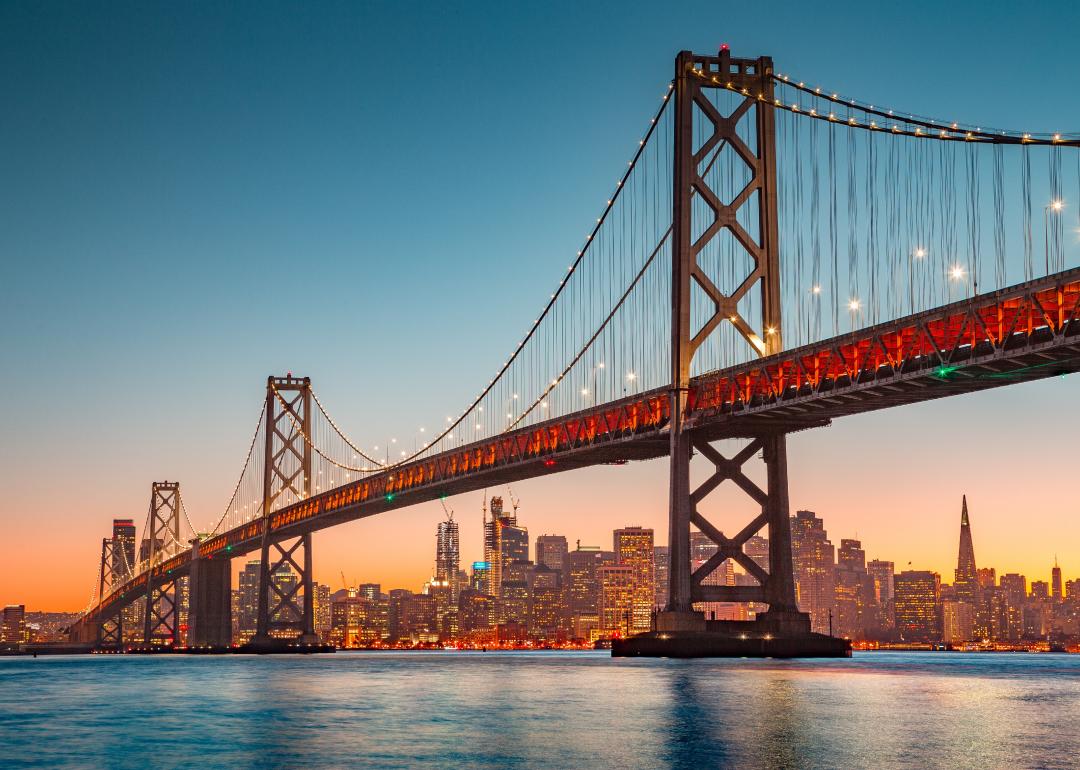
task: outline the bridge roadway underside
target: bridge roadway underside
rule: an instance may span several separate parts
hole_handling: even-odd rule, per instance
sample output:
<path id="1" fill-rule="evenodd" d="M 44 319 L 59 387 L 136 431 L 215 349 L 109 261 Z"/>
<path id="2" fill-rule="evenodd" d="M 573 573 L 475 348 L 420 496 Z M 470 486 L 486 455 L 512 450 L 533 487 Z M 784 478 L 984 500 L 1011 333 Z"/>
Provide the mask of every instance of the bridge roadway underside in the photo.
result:
<path id="1" fill-rule="evenodd" d="M 1080 368 L 1080 269 L 1073 270 L 694 378 L 691 387 L 687 426 L 702 439 L 745 438 L 822 426 L 839 417 L 1067 374 Z M 600 464 L 658 458 L 668 454 L 669 394 L 659 389 L 512 432 L 373 475 L 271 514 L 270 525 L 275 539 L 282 539 L 442 497 Z M 199 544 L 201 558 L 234 558 L 259 549 L 263 521 L 249 522 Z M 112 615 L 146 588 L 115 593 L 86 617 L 90 623 Z M 155 569 L 154 582 L 165 581 L 166 566 L 178 575 L 189 570 L 190 551 Z"/>

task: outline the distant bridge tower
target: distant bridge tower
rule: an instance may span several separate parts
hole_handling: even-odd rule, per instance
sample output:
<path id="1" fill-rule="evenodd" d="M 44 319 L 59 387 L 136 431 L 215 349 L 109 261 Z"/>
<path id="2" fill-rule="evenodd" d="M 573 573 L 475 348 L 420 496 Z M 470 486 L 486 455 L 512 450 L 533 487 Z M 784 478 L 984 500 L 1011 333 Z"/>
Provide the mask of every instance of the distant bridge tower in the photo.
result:
<path id="1" fill-rule="evenodd" d="M 179 593 L 177 582 L 178 575 L 172 575 L 168 569 L 164 574 L 159 574 L 163 563 L 183 545 L 180 536 L 180 489 L 178 483 L 165 481 L 152 483 L 148 533 L 144 540 L 147 561 L 146 578 L 146 598 L 143 641 L 146 645 L 165 643 L 174 644 L 178 641 Z"/>
<path id="2" fill-rule="evenodd" d="M 768 602 L 768 614 L 756 624 L 761 630 L 790 634 L 809 633 L 809 617 L 797 610 L 791 556 L 785 427 L 752 435 L 725 435 L 722 427 L 706 435 L 686 423 L 691 367 L 696 351 L 722 323 L 730 323 L 756 356 L 766 356 L 782 350 L 778 232 L 776 152 L 771 58 L 733 59 L 725 45 L 716 57 L 681 52 L 676 59 L 673 193 L 672 362 L 670 454 L 670 598 L 668 608 L 657 617 L 659 631 L 704 631 L 707 625 L 702 613 L 693 612 L 693 603 L 723 601 Z M 761 513 L 735 535 L 729 536 L 707 520 L 697 508 L 704 498 L 725 480 L 733 481 L 761 506 Z M 754 266 L 729 296 L 718 288 L 718 277 L 709 275 L 700 254 L 726 229 Z M 749 182 L 728 204 L 709 184 L 707 170 L 710 159 L 721 150 L 735 152 L 749 168 Z M 734 560 L 759 582 L 759 586 L 715 586 L 702 583 L 726 559 Z M 716 554 L 696 570 L 691 570 L 690 527 L 695 526 L 719 547 Z M 767 525 L 770 545 L 769 573 L 742 550 L 749 538 Z M 702 485 L 690 490 L 690 463 L 694 448 L 713 464 L 714 472 Z M 768 472 L 765 491 L 743 474 L 742 466 L 761 451 Z M 750 438 L 750 443 L 729 460 L 708 443 L 721 438 Z M 703 326 L 692 329 L 692 297 L 694 284 L 707 299 Z M 731 114 L 723 115 L 710 95 L 727 90 L 738 100 Z M 760 318 L 743 317 L 751 291 L 760 291 Z M 707 138 L 695 151 L 694 140 L 697 127 Z"/>
<path id="3" fill-rule="evenodd" d="M 106 595 L 106 591 L 120 584 L 128 576 L 120 574 L 116 568 L 118 560 L 114 556 L 123 545 L 118 543 L 112 538 L 103 538 L 102 542 L 101 559 L 99 571 L 99 582 L 97 596 L 99 601 L 103 601 Z M 102 648 L 123 649 L 123 612 L 117 612 L 114 616 L 102 619 L 98 629 L 97 645 Z"/>
<path id="4" fill-rule="evenodd" d="M 312 396 L 310 378 L 297 378 L 290 374 L 285 377 L 268 377 L 265 413 L 265 454 L 261 562 L 255 637 L 252 641 L 257 645 L 268 645 L 284 638 L 292 637 L 306 644 L 317 643 L 314 624 L 311 533 L 292 534 L 288 530 L 272 532 L 273 515 L 277 508 L 308 498 L 312 490 L 312 451 L 310 443 Z M 296 572 L 299 578 L 294 585 L 289 581 L 274 582 L 275 572 L 286 567 Z M 303 551 L 302 561 L 298 554 L 299 549 Z"/>

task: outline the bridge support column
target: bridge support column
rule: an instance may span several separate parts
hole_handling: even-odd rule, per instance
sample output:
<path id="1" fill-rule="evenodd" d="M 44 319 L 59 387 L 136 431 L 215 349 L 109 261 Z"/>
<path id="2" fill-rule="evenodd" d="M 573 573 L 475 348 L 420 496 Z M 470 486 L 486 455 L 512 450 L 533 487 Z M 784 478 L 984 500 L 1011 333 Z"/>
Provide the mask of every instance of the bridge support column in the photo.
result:
<path id="1" fill-rule="evenodd" d="M 809 614 L 798 611 L 792 559 L 785 433 L 775 432 L 753 438 L 729 459 L 703 438 L 689 438 L 694 449 L 713 464 L 713 473 L 695 489 L 689 492 L 689 461 L 677 467 L 687 475 L 672 481 L 672 490 L 687 490 L 674 504 L 670 525 L 681 529 L 671 535 L 671 544 L 687 544 L 678 561 L 672 551 L 670 582 L 672 599 L 667 610 L 657 615 L 656 630 L 613 645 L 615 655 L 659 655 L 675 657 L 730 656 L 813 657 L 850 655 L 849 642 L 811 632 Z M 760 513 L 730 537 L 703 515 L 698 505 L 726 480 L 734 483 L 760 506 Z M 709 621 L 694 605 L 713 602 L 752 603 L 769 606 L 752 621 Z M 711 585 L 706 580 L 728 559 L 736 563 L 756 581 L 757 585 Z M 693 570 L 689 549 L 691 526 L 717 546 L 714 554 Z M 744 551 L 747 543 L 764 529 L 769 540 L 768 569 Z M 760 453 L 765 463 L 767 484 L 764 490 L 746 475 L 742 467 Z"/>
<path id="2" fill-rule="evenodd" d="M 97 637 L 95 641 L 97 646 L 102 649 L 110 649 L 123 650 L 123 612 L 118 612 L 114 617 L 103 619 L 97 626 Z"/>
<path id="3" fill-rule="evenodd" d="M 268 377 L 265 422 L 265 454 L 261 562 L 256 624 L 258 629 L 249 647 L 259 651 L 271 651 L 289 644 L 311 646 L 319 643 L 314 624 L 314 595 L 312 575 L 312 540 L 310 532 L 277 532 L 274 512 L 278 507 L 309 498 L 313 487 L 313 456 L 310 440 L 312 397 L 310 379 L 294 377 L 290 374 L 285 377 Z"/>
<path id="4" fill-rule="evenodd" d="M 681 51 L 675 62 L 673 151 L 671 379 L 670 399 L 669 606 L 657 616 L 656 631 L 613 643 L 614 655 L 706 656 L 711 655 L 831 655 L 847 653 L 826 637 L 810 634 L 809 617 L 797 611 L 791 560 L 786 444 L 783 432 L 747 437 L 751 442 L 732 458 L 726 458 L 694 430 L 691 380 L 694 355 L 720 327 L 746 343 L 747 357 L 765 357 L 782 351 L 775 128 L 771 58 L 733 59 L 725 45 L 715 57 Z M 732 537 L 728 537 L 701 515 L 697 504 L 723 481 L 731 479 L 759 504 L 762 512 Z M 750 627 L 735 628 L 708 621 L 694 609 L 695 602 L 768 602 L 770 610 Z M 724 149 L 729 147 L 748 170 L 748 183 L 729 201 L 710 185 L 712 167 Z M 728 292 L 720 275 L 710 275 L 718 244 L 712 242 L 726 230 L 737 250 L 737 265 L 753 265 Z M 703 581 L 729 558 L 759 582 L 751 586 L 713 586 Z M 769 529 L 771 572 L 766 572 L 742 547 L 765 526 Z M 692 571 L 690 541 L 692 525 L 717 545 L 717 551 L 703 564 Z M 742 473 L 742 466 L 760 451 L 767 465 L 768 491 L 762 490 Z M 715 472 L 691 493 L 690 464 L 694 449 L 711 461 Z M 702 252 L 714 254 L 711 260 L 698 259 Z M 751 292 L 760 292 L 754 303 Z"/>
<path id="5" fill-rule="evenodd" d="M 149 534 L 143 545 L 147 552 L 147 587 L 143 636 L 143 645 L 175 645 L 178 640 L 179 602 L 180 594 L 176 578 L 168 573 L 162 575 L 157 567 L 167 559 L 169 546 L 180 545 L 180 494 L 178 482 L 153 482 L 149 521 Z"/>
<path id="6" fill-rule="evenodd" d="M 214 647 L 228 647 L 232 640 L 231 592 L 232 580 L 231 561 L 227 558 L 205 558 L 198 554 L 198 541 L 193 541 L 190 580 L 188 631 L 189 645 L 195 647 L 209 646 Z"/>

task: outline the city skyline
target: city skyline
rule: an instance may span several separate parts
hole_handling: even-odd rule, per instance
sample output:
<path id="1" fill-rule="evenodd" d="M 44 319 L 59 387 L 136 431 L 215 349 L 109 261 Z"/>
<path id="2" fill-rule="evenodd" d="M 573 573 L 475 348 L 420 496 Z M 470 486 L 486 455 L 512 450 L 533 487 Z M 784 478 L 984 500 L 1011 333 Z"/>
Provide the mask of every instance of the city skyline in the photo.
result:
<path id="1" fill-rule="evenodd" d="M 315 581 L 335 585 L 335 577 L 341 574 L 361 577 L 356 583 L 375 582 L 403 587 L 418 587 L 437 576 L 439 557 L 428 554 L 422 561 L 424 565 L 418 563 L 405 566 L 399 564 L 397 568 L 378 573 L 350 559 L 336 564 L 323 564 L 318 556 L 314 568 Z M 485 556 L 480 522 L 489 503 L 490 490 L 480 494 L 478 515 L 470 517 L 461 502 L 477 495 L 461 495 L 443 502 L 453 502 L 460 512 L 455 518 L 447 519 L 444 508 L 433 522 L 438 528 L 447 527 L 451 551 L 462 565 L 484 560 Z M 903 558 L 903 554 L 889 553 L 889 547 L 880 548 L 875 544 L 871 544 L 857 531 L 844 533 L 840 537 L 858 539 L 869 553 L 867 559 L 884 559 L 908 569 L 931 571 L 944 576 L 952 576 L 955 565 L 955 548 L 939 542 L 933 545 L 933 550 L 941 554 L 939 564 Z M 1055 552 L 1049 556 L 1049 561 L 1040 567 L 1036 559 L 1027 559 L 1028 568 L 1017 567 L 1012 561 L 1002 564 L 1003 571 L 1023 574 L 1032 577 L 1044 575 L 1049 582 L 1054 565 L 1060 566 L 1061 556 Z M 83 606 L 53 606 L 27 601 L 24 596 L 0 596 L 0 604 L 11 603 L 23 604 L 37 611 L 52 612 L 72 612 L 81 610 Z M 563 533 L 572 544 L 576 541 L 583 545 L 594 546 L 603 546 L 612 529 L 608 529 L 597 539 L 579 538 Z M 656 544 L 666 544 L 666 527 L 662 519 L 666 517 L 666 512 L 650 525 L 656 533 Z M 134 535 L 125 534 L 125 549 L 116 551 L 113 559 L 130 558 L 128 554 L 134 552 L 135 544 Z M 235 559 L 233 566 L 234 584 L 240 579 L 246 564 L 246 559 Z M 110 526 L 114 529 L 122 526 L 131 527 L 131 520 L 117 519 Z M 961 502 L 966 516 L 968 503 L 968 493 L 961 493 Z M 527 501 L 517 498 L 518 505 L 528 512 L 532 507 Z M 831 521 L 835 518 L 825 511 L 815 510 L 815 513 Z M 1072 564 L 1065 562 L 1064 575 L 1071 575 Z M 956 522 L 942 524 L 941 531 L 947 531 Z M 797 510 L 810 510 L 803 507 L 792 506 L 793 520 Z M 138 537 L 142 549 L 147 548 L 140 531 Z M 439 504 L 421 504 L 418 508 L 434 507 Z M 418 539 L 415 543 L 420 551 L 425 550 Z M 538 518 L 542 525 L 546 516 L 541 513 Z M 595 534 L 597 528 L 593 527 L 588 530 Z M 363 522 L 357 522 L 344 527 L 355 526 Z M 617 520 L 614 516 L 609 519 L 617 524 Z M 1075 574 L 1080 577 L 1080 565 Z M 317 544 L 321 535 L 315 534 Z M 606 516 L 601 527 L 606 526 Z M 326 551 L 319 549 L 320 556 Z M 451 524 L 453 535 L 449 535 Z M 518 486 L 525 487 L 526 482 Z M 472 517 L 478 520 L 471 522 Z"/>
<path id="2" fill-rule="evenodd" d="M 338 38 L 341 20 L 323 19 L 320 45 L 267 46 L 286 29 L 278 16 L 241 20 L 225 8 L 209 27 L 143 8 L 141 24 L 74 11 L 31 18 L 9 7 L 9 53 L 20 66 L 11 119 L 0 130 L 13 159 L 3 207 L 12 212 L 5 275 L 14 300 L 2 307 L 6 363 L 33 384 L 11 421 L 0 467 L 0 517 L 10 538 L 33 545 L 0 562 L 0 600 L 81 609 L 94 579 L 95 545 L 113 517 L 140 519 L 152 479 L 180 479 L 196 526 L 212 525 L 231 489 L 266 375 L 290 370 L 312 376 L 338 421 L 367 446 L 421 442 L 419 431 L 462 407 L 530 323 L 610 188 L 669 78 L 674 47 L 713 51 L 732 28 L 739 48 L 770 53 L 779 64 L 861 97 L 887 91 L 899 107 L 1023 129 L 1080 123 L 1080 108 L 1059 98 L 1052 82 L 1003 73 L 1025 96 L 1021 115 L 974 89 L 921 87 L 942 77 L 937 63 L 915 59 L 901 78 L 887 61 L 908 56 L 909 41 L 956 46 L 955 35 L 891 9 L 895 41 L 840 52 L 799 35 L 763 35 L 745 10 L 697 9 L 715 22 L 690 31 L 656 9 L 639 9 L 638 24 L 622 20 L 604 48 L 626 71 L 611 84 L 583 48 L 551 57 L 544 39 L 520 47 L 521 20 L 468 11 L 457 37 L 373 12 L 361 47 Z M 790 436 L 791 506 L 826 512 L 835 527 L 947 575 L 950 500 L 966 491 L 982 513 L 978 549 L 995 562 L 1032 574 L 1057 553 L 1065 563 L 1080 550 L 1080 513 L 1057 479 L 1068 478 L 1068 437 L 1080 426 L 1068 404 L 1074 381 L 1054 379 L 838 420 L 833 426 Z M 516 485 L 552 532 L 582 518 L 582 540 L 596 541 L 625 518 L 666 533 L 666 467 L 663 461 L 592 469 Z M 426 504 L 314 535 L 317 577 L 331 580 L 337 570 L 368 572 L 412 584 L 423 581 L 431 556 L 410 544 L 442 515 L 438 505 Z M 272 351 L 259 348 L 251 326 L 280 288 L 271 276 L 288 274 L 299 259 L 335 279 Z M 388 158 L 413 156 L 437 183 L 464 186 L 435 210 L 406 211 L 393 204 L 412 193 Z M 419 87 L 440 107 L 444 134 L 427 136 L 428 116 L 408 104 L 401 120 L 387 121 L 367 107 Z M 983 9 L 960 46 L 973 62 L 1000 56 L 995 21 Z M 399 44 L 418 44 L 445 64 L 446 77 L 432 84 L 422 63 L 409 60 L 388 79 L 382 71 Z M 532 184 L 498 195 L 505 167 L 523 149 L 546 162 L 528 165 Z M 490 43 L 493 58 L 508 57 L 546 75 L 524 85 L 473 55 Z M 605 14 L 588 9 L 566 30 L 537 11 L 536 28 L 575 39 Z M 1035 14 L 1008 18 L 1014 41 L 1056 34 Z M 555 99 L 591 119 L 565 133 L 542 106 Z M 1067 71 L 1071 63 L 1064 46 L 1038 46 L 1037 56 L 1049 71 Z M 67 35 L 54 57 L 38 57 L 35 40 L 47 27 Z M 304 104 L 320 119 L 309 125 L 281 121 L 280 103 Z M 428 344 L 430 325 L 473 330 L 454 345 Z M 59 447 L 79 447 L 80 459 L 57 481 L 52 454 Z M 848 13 L 829 9 L 821 21 L 838 34 L 859 29 Z M 112 39 L 137 41 L 124 68 L 109 64 Z M 404 346 L 365 331 L 383 323 L 420 343 Z M 1004 447 L 1024 446 L 1034 432 L 1042 438 L 1038 457 L 1022 458 Z M 477 287 L 483 287 L 483 312 L 499 322 L 475 324 Z M 462 542 L 475 542 L 475 518 L 462 516 Z M 1065 192 L 1066 215 L 1080 213 L 1080 193 Z M 401 267 L 422 254 L 423 283 Z M 271 97 L 260 72 L 283 74 Z M 184 53 L 193 45 L 205 67 L 191 68 Z M 505 95 L 498 105 L 469 96 L 479 92 Z M 149 183 L 171 195 L 133 195 Z M 460 510 L 475 510 L 476 498 L 453 499 Z M 851 69 L 849 56 L 864 57 L 867 66 Z M 155 285 L 152 304 L 137 286 Z M 493 246 L 477 249 L 478 228 Z M 133 116 L 117 130 L 116 114 Z M 312 94 L 309 77 L 325 84 Z"/>
<path id="3" fill-rule="evenodd" d="M 0 358 L 11 391 L 0 438 L 0 757 L 25 767 L 491 768 L 1056 767 L 1078 761 L 1080 737 L 1067 715 L 1080 713 L 1080 501 L 1072 490 L 1080 379 L 1080 101 L 1072 98 L 1080 4 L 795 2 L 724 4 L 711 0 L 502 3 L 93 0 L 0 3 Z"/>

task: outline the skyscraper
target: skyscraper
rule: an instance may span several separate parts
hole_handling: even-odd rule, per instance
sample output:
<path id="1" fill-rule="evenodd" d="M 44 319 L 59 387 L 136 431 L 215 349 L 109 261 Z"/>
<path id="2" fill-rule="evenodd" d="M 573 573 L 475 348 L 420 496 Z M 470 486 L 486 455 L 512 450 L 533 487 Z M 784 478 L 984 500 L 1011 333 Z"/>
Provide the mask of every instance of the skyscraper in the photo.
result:
<path id="1" fill-rule="evenodd" d="M 561 615 L 562 573 L 555 569 L 544 564 L 538 563 L 529 568 L 528 582 L 530 606 L 528 616 L 529 633 L 535 638 L 552 639 L 556 637 Z"/>
<path id="2" fill-rule="evenodd" d="M 979 591 L 978 571 L 976 565 L 966 497 L 965 494 L 962 499 L 962 506 L 959 548 L 957 566 L 954 575 L 954 588 L 957 600 L 966 602 L 974 607 L 978 605 Z"/>
<path id="3" fill-rule="evenodd" d="M 598 610 L 599 620 L 599 632 L 604 636 L 609 637 L 613 636 L 626 637 L 634 633 L 633 614 L 633 589 L 635 568 L 629 564 L 599 566 L 597 570 L 597 580 L 599 584 Z"/>
<path id="4" fill-rule="evenodd" d="M 632 568 L 631 589 L 631 616 L 628 630 L 630 634 L 649 632 L 652 627 L 652 613 L 655 597 L 654 540 L 653 529 L 634 526 L 615 530 L 614 535 L 614 547 L 617 563 Z"/>
<path id="5" fill-rule="evenodd" d="M 581 546 L 579 540 L 575 551 L 570 552 L 569 557 L 570 570 L 568 579 L 567 602 L 570 616 L 596 615 L 599 592 L 599 586 L 597 578 L 597 570 L 604 560 L 604 553 L 597 546 Z"/>
<path id="6" fill-rule="evenodd" d="M 867 631 L 878 626 L 877 597 L 874 578 L 868 574 L 865 565 L 865 555 L 860 541 L 851 539 L 842 539 L 838 555 L 836 590 L 836 599 L 837 615 L 835 619 L 834 633 L 851 639 L 865 638 Z"/>
<path id="7" fill-rule="evenodd" d="M 0 626 L 0 642 L 12 646 L 26 643 L 25 605 L 9 605 L 3 608 L 2 622 Z"/>
<path id="8" fill-rule="evenodd" d="M 500 598 L 504 570 L 508 564 L 514 561 L 528 561 L 528 533 L 526 528 L 517 526 L 516 507 L 512 513 L 506 513 L 503 509 L 503 499 L 497 496 L 490 499 L 490 511 L 486 506 L 484 512 L 484 560 L 488 565 L 488 594 Z"/>
<path id="9" fill-rule="evenodd" d="M 937 573 L 926 571 L 904 571 L 895 577 L 895 610 L 896 626 L 902 638 L 908 641 L 931 641 L 939 638 L 939 629 L 937 609 L 940 586 L 940 578 Z"/>
<path id="10" fill-rule="evenodd" d="M 821 633 L 828 633 L 830 625 L 830 616 L 834 613 L 836 572 L 834 557 L 834 548 L 823 526 L 823 522 L 813 511 L 798 511 L 791 519 L 792 551 L 794 572 L 799 610 L 810 614 L 812 630 Z"/>
<path id="11" fill-rule="evenodd" d="M 561 535 L 541 535 L 536 538 L 535 547 L 535 564 L 543 565 L 556 571 L 560 574 L 560 580 L 564 579 L 565 573 L 568 567 L 568 543 L 566 537 Z"/>
<path id="12" fill-rule="evenodd" d="M 239 575 L 240 611 L 237 618 L 238 634 L 237 641 L 242 642 L 247 641 L 256 632 L 258 603 L 258 594 L 261 566 L 261 560 L 249 560 Z"/>
<path id="13" fill-rule="evenodd" d="M 867 572 L 873 577 L 878 594 L 879 603 L 885 608 L 893 601 L 895 565 L 892 561 L 873 560 L 867 563 Z"/>
<path id="14" fill-rule="evenodd" d="M 112 568 L 114 585 L 120 584 L 135 571 L 136 563 L 136 528 L 132 519 L 114 519 L 112 534 Z M 134 602 L 121 611 L 122 634 L 124 642 L 141 640 L 143 625 L 142 621 L 145 602 Z"/>
<path id="15" fill-rule="evenodd" d="M 111 567 L 114 575 L 118 582 L 130 575 L 135 568 L 136 544 L 136 528 L 132 519 L 114 519 L 112 534 L 112 562 Z"/>
<path id="16" fill-rule="evenodd" d="M 453 599 L 456 603 L 457 589 L 457 576 L 460 564 L 460 548 L 458 523 L 452 519 L 438 522 L 437 533 L 435 572 L 435 579 L 450 586 Z"/>
<path id="17" fill-rule="evenodd" d="M 1055 556 L 1055 563 L 1052 569 L 1051 588 L 1051 598 L 1054 603 L 1060 604 L 1064 600 L 1062 577 L 1062 572 L 1060 567 L 1057 562 L 1057 558 Z"/>
<path id="18" fill-rule="evenodd" d="M 655 592 L 654 604 L 658 608 L 662 609 L 666 607 L 669 599 L 669 584 L 670 554 L 668 545 L 654 546 Z"/>

